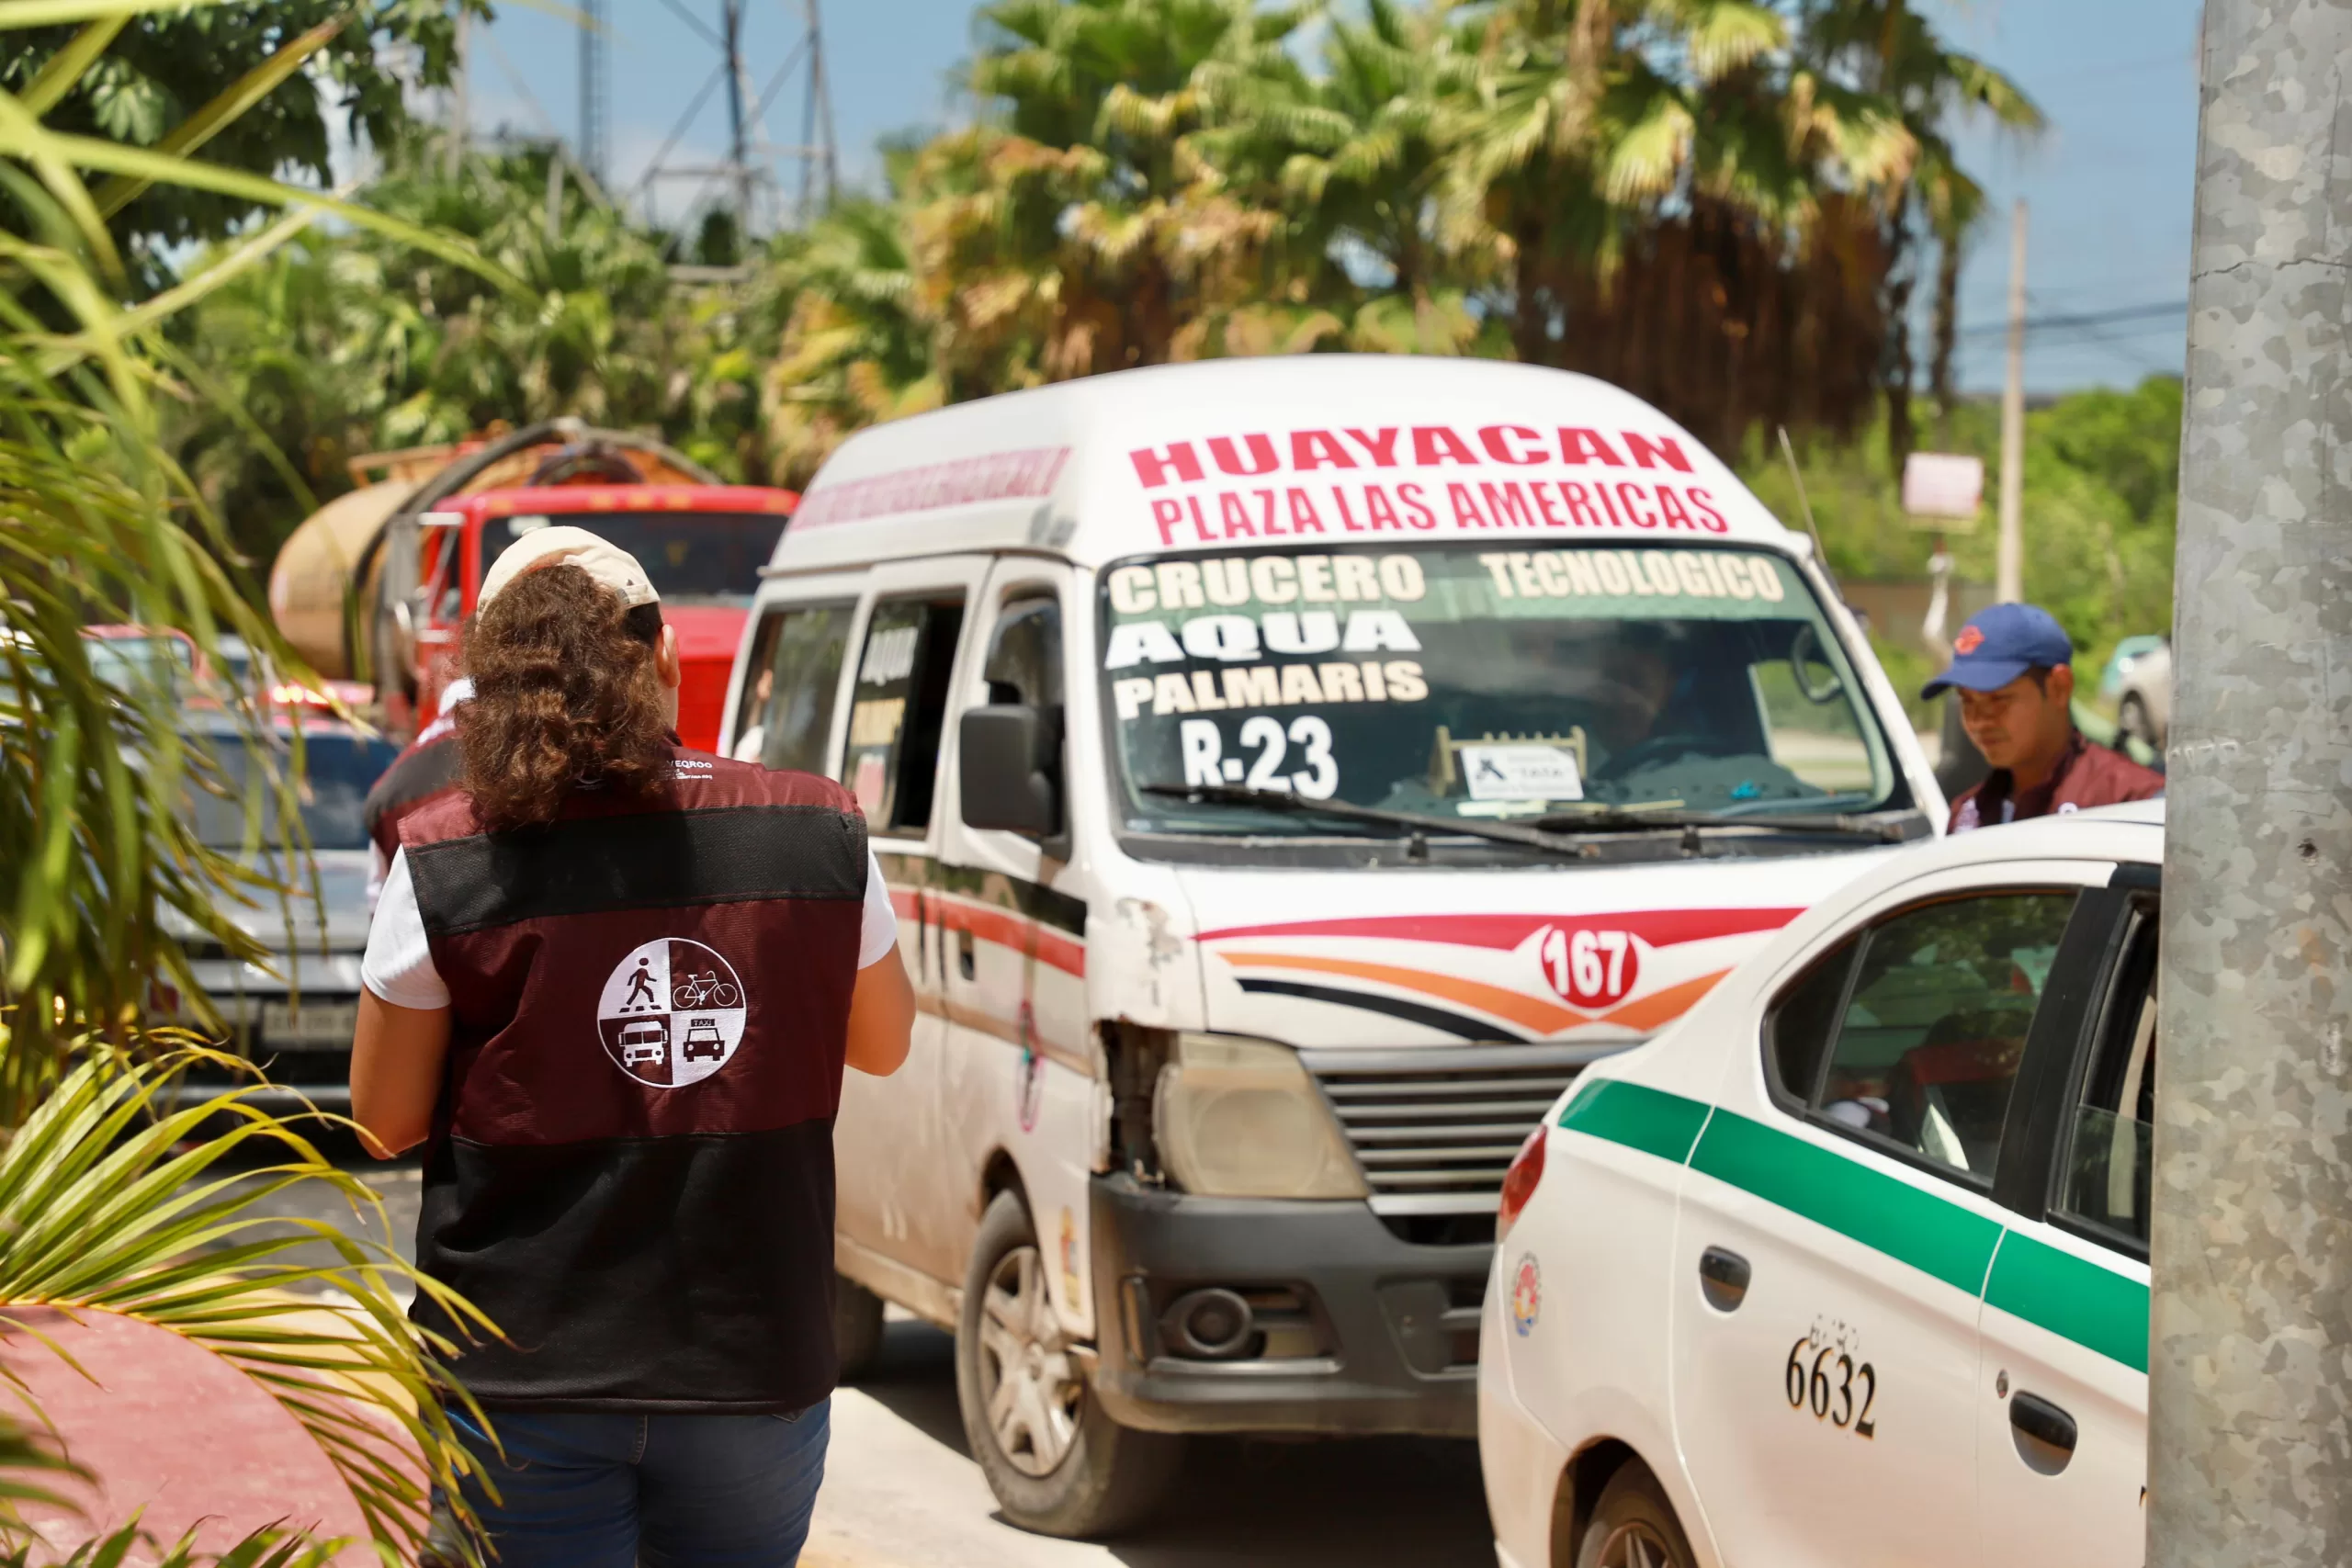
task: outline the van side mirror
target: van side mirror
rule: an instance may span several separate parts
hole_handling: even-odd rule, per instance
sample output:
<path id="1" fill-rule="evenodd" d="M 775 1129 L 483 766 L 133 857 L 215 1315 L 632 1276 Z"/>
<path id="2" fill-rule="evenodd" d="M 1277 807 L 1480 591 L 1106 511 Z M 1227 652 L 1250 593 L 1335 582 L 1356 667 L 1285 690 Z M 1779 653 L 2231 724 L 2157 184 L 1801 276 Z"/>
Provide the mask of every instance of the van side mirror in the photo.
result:
<path id="1" fill-rule="evenodd" d="M 994 705 L 967 709 L 959 725 L 959 778 L 962 820 L 971 828 L 1007 830 L 1042 839 L 1059 834 L 1062 825 L 1060 760 L 1062 722 L 1061 708 L 1017 705 Z"/>

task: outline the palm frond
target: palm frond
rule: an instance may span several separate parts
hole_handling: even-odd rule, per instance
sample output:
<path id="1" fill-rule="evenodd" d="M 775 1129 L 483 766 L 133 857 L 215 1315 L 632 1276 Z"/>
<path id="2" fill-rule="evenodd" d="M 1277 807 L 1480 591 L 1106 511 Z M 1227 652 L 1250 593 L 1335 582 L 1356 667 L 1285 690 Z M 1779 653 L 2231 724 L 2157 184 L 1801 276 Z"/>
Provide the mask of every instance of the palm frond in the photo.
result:
<path id="1" fill-rule="evenodd" d="M 284 1122 L 254 1103 L 267 1086 L 252 1078 L 209 1100 L 181 1104 L 175 1092 L 189 1069 L 239 1070 L 242 1063 L 197 1047 L 150 1063 L 96 1045 L 52 1090 L 0 1154 L 0 1315 L 30 1308 L 115 1313 L 178 1335 L 249 1376 L 304 1427 L 342 1476 L 375 1540 L 393 1549 L 412 1549 L 426 1529 L 426 1485 L 453 1490 L 467 1461 L 443 1405 L 449 1399 L 481 1417 L 442 1364 L 458 1347 L 411 1325 L 395 1301 L 396 1284 L 425 1294 L 470 1333 L 495 1333 L 478 1311 L 381 1246 L 324 1221 L 271 1219 L 259 1206 L 295 1187 L 323 1189 L 345 1200 L 356 1218 L 384 1224 L 380 1200 Z M 330 1284 L 354 1304 L 342 1314 L 324 1313 L 302 1293 Z M 311 1264 L 294 1254 L 322 1246 L 336 1261 Z"/>

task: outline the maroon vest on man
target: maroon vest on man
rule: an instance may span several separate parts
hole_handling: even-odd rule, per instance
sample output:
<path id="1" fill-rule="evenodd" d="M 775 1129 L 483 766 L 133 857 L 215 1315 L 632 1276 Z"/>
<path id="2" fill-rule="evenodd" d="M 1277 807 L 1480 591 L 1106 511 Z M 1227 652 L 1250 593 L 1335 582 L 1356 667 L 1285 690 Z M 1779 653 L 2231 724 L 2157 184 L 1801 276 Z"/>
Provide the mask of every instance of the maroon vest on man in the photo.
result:
<path id="1" fill-rule="evenodd" d="M 406 817 L 433 800 L 460 788 L 463 775 L 463 755 L 454 730 L 445 729 L 428 739 L 422 737 L 401 751 L 371 787 L 363 804 L 363 820 L 367 832 L 387 863 L 400 845 L 399 825 Z"/>
<path id="2" fill-rule="evenodd" d="M 867 862 L 865 823 L 846 792 L 829 781 L 680 750 L 668 799 L 632 803 L 581 789 L 548 828 L 485 835 L 464 793 L 430 803 L 400 829 L 431 951 L 451 995 L 452 1037 L 435 1135 L 426 1156 L 417 1262 L 487 1314 L 504 1337 L 465 1346 L 455 1375 L 485 1406 L 586 1412 L 792 1413 L 824 1398 L 838 1378 L 831 1328 L 835 1188 L 831 1141 L 857 964 Z M 420 1294 L 416 1319 L 464 1343 L 464 1330 Z"/>

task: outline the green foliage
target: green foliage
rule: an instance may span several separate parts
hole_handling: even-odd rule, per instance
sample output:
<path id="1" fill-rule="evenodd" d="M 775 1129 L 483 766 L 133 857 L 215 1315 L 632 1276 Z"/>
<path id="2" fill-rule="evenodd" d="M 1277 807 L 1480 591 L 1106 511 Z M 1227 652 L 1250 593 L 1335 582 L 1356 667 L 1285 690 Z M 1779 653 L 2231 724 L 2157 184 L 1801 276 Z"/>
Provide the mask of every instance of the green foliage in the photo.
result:
<path id="1" fill-rule="evenodd" d="M 801 483 L 850 431 L 944 402 L 1130 367 L 1220 355 L 1337 351 L 1498 355 L 1592 371 L 1649 399 L 1719 447 L 1770 424 L 1850 435 L 1910 373 L 1887 330 L 1929 234 L 1952 256 L 1976 199 L 1943 139 L 1952 117 L 1973 109 L 2026 130 L 2039 116 L 2006 77 L 1951 48 L 1905 0 L 1377 0 L 1342 7 L 1230 0 L 989 0 L 978 6 L 970 121 L 887 156 L 888 186 L 755 251 L 743 284 L 676 288 L 662 276 L 681 240 L 632 228 L 567 186 L 549 235 L 543 151 L 471 156 L 459 172 L 404 142 L 368 203 L 470 238 L 527 286 L 511 295 L 362 232 L 307 238 L 191 311 L 182 334 L 190 367 L 272 438 L 197 402 L 174 439 L 256 563 L 365 450 L 438 441 L 559 412 L 653 429 L 733 476 Z M 705 262 L 741 253 L 729 213 L 704 213 L 692 249 Z"/>
<path id="2" fill-rule="evenodd" d="M 165 434 L 212 508 L 227 520 L 243 558 L 264 568 L 284 536 L 320 502 L 349 488 L 348 460 L 368 451 L 457 440 L 502 421 L 512 426 L 559 414 L 663 432 L 695 457 L 737 477 L 762 473 L 756 369 L 745 350 L 751 326 L 732 297 L 672 288 L 660 237 L 627 222 L 570 179 L 562 181 L 553 231 L 548 223 L 548 153 L 535 148 L 469 157 L 453 178 L 421 142 L 410 145 L 366 195 L 368 207 L 412 228 L 465 240 L 465 252 L 434 256 L 384 232 L 307 233 L 259 265 L 244 269 L 177 321 L 175 337 L 194 396 L 172 411 Z M 498 270 L 485 275 L 472 257 L 487 257 Z"/>
<path id="3" fill-rule="evenodd" d="M 2151 377 L 2131 390 L 2088 389 L 2028 411 L 2022 512 L 2025 595 L 2056 615 L 2076 643 L 2078 669 L 2094 677 L 2121 637 L 2170 628 L 2182 386 L 2177 378 Z M 1903 519 L 1898 489 L 1873 439 L 1849 447 L 1818 442 L 1801 451 L 1801 468 L 1831 567 L 1841 579 L 1924 579 L 1937 535 Z M 1999 445 L 1997 404 L 1965 402 L 1928 442 L 1937 449 L 1979 456 L 1986 465 L 1987 506 L 1973 531 L 1946 536 L 1961 581 L 1988 584 L 1995 577 Z M 1767 506 L 1795 526 L 1802 513 L 1778 447 L 1758 439 L 1739 465 L 1743 477 Z M 1877 628 L 1891 678 L 1913 688 L 1931 671 L 1927 660 L 1887 628 Z"/>
<path id="4" fill-rule="evenodd" d="M 126 26 L 119 14 L 85 25 L 18 94 L 0 88 L 0 186 L 18 221 L 0 238 L 0 1332 L 40 1337 L 25 1309 L 123 1314 L 184 1337 L 237 1368 L 278 1401 L 337 1466 L 384 1554 L 413 1549 L 426 1529 L 426 1487 L 468 1462 L 442 1412 L 447 1345 L 415 1334 L 387 1287 L 412 1269 L 327 1225 L 264 1221 L 253 1205 L 294 1185 L 325 1183 L 359 1206 L 375 1200 L 282 1122 L 255 1109 L 256 1081 L 199 1106 L 175 1102 L 179 1077 L 196 1065 L 230 1072 L 242 1065 L 201 1051 L 159 1048 L 138 1028 L 153 986 L 165 981 L 196 997 L 186 944 L 200 939 L 238 958 L 265 956 L 232 917 L 232 906 L 284 892 L 198 841 L 184 812 L 188 791 L 223 786 L 218 756 L 188 739 L 178 684 L 164 673 L 101 674 L 85 626 L 119 622 L 182 639 L 195 663 L 233 632 L 290 679 L 307 672 L 256 609 L 220 517 L 162 443 L 159 400 L 252 425 L 164 340 L 175 311 L 232 286 L 303 232 L 310 211 L 335 210 L 362 232 L 397 237 L 512 294 L 514 278 L 447 235 L 185 153 L 201 141 L 235 151 L 236 123 L 315 62 L 324 34 L 251 44 L 201 107 L 160 128 L 119 107 L 119 128 L 155 147 L 74 130 L 74 106 L 126 76 L 107 51 Z M 105 223 L 153 193 L 190 191 L 257 206 L 309 209 L 251 233 L 178 284 L 132 308 L 122 299 L 139 287 Z M 51 1456 L 17 1431 L 0 1434 L 0 1497 L 43 1485 Z M 284 784 L 251 698 L 221 692 L 251 777 Z M 270 786 L 247 800 L 251 828 L 278 803 L 270 839 L 301 848 L 295 789 Z M 260 1541 L 228 1554 L 242 1568 L 285 1568 L 315 1556 Z M 349 1316 L 323 1313 L 286 1292 L 329 1280 L 357 1304 Z M 133 1546 L 120 1535 L 74 1559 L 112 1568 Z M 273 1158 L 256 1174 L 220 1175 L 224 1157 L 266 1149 Z M 305 1242 L 333 1247 L 339 1261 L 322 1269 L 288 1256 Z M 0 7 L 0 56 L 29 57 Z M 173 15 L 202 33 L 200 3 Z"/>
<path id="5" fill-rule="evenodd" d="M 208 162 L 265 177 L 295 169 L 324 186 L 330 175 L 331 115 L 339 115 L 346 134 L 390 145 L 407 123 L 402 85 L 392 65 L 403 49 L 414 59 L 416 81 L 426 86 L 446 85 L 455 61 L 455 17 L 461 6 L 487 16 L 484 0 L 238 0 L 128 17 L 98 62 L 43 115 L 50 129 L 154 148 L 257 62 L 315 27 L 338 24 L 307 72 L 285 80 L 202 141 Z M 165 247 L 220 238 L 254 214 L 260 203 L 183 186 L 164 186 L 132 201 L 113 221 L 119 242 L 136 238 L 150 257 Z M 21 96 L 77 34 L 71 27 L 46 27 L 0 32 L 0 89 Z"/>
<path id="6" fill-rule="evenodd" d="M 251 1103 L 266 1086 L 253 1080 L 205 1103 L 179 1103 L 174 1090 L 191 1067 L 244 1070 L 235 1059 L 187 1049 L 146 1065 L 102 1047 L 85 1054 L 0 1151 L 0 1330 L 28 1333 L 22 1308 L 115 1312 L 181 1336 L 241 1371 L 288 1410 L 335 1465 L 377 1540 L 391 1544 L 422 1540 L 427 1525 L 424 1482 L 451 1485 L 464 1457 L 442 1408 L 443 1359 L 456 1347 L 410 1326 L 390 1287 L 401 1280 L 442 1302 L 456 1320 L 489 1327 L 465 1303 L 383 1248 L 326 1221 L 266 1218 L 255 1208 L 292 1187 L 324 1188 L 382 1227 L 381 1201 L 295 1132 Z M 316 1303 L 289 1292 L 331 1283 L 357 1304 L 335 1330 L 320 1328 Z M 304 1264 L 290 1254 L 323 1243 L 338 1257 L 333 1265 Z M 220 1166 L 258 1156 L 259 1168 L 222 1172 Z M 417 1475 L 412 1454 L 424 1454 L 427 1476 Z"/>
<path id="7" fill-rule="evenodd" d="M 124 1563 L 152 1564 L 152 1568 L 325 1568 L 335 1560 L 345 1542 L 315 1542 L 302 1539 L 281 1539 L 279 1531 L 261 1530 L 218 1554 L 199 1550 L 194 1529 L 170 1546 L 160 1546 L 136 1519 L 93 1538 L 59 1558 L 46 1546 L 31 1540 L 0 1541 L 0 1568 L 123 1568 Z"/>

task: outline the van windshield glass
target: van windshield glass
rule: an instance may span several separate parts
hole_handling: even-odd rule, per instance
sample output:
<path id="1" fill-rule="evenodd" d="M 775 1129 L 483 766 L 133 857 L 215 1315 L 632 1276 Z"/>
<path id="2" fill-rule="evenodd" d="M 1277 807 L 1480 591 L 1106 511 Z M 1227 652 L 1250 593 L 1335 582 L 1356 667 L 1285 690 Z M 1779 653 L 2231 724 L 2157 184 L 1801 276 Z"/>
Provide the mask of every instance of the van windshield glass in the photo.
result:
<path id="1" fill-rule="evenodd" d="M 486 525 L 482 560 L 490 561 L 522 535 L 554 523 L 583 527 L 637 558 L 664 604 L 697 604 L 749 606 L 759 586 L 759 573 L 772 555 L 786 521 L 784 514 L 664 511 L 645 513 L 616 512 L 552 515 L 525 514 L 492 520 Z"/>
<path id="2" fill-rule="evenodd" d="M 1102 682 L 1129 828 L 1166 832 L 1330 835 L 1331 819 L 1145 793 L 1148 785 L 1240 785 L 1455 819 L 1562 818 L 1608 807 L 1768 820 L 1772 813 L 1857 813 L 1906 804 L 1887 745 L 1852 667 L 1804 578 L 1781 557 L 1761 550 L 1653 547 L 1527 550 L 1434 547 L 1171 557 L 1118 563 L 1102 574 Z"/>

